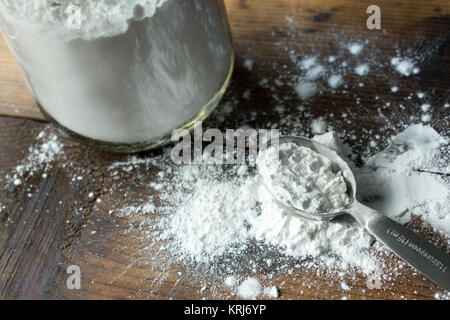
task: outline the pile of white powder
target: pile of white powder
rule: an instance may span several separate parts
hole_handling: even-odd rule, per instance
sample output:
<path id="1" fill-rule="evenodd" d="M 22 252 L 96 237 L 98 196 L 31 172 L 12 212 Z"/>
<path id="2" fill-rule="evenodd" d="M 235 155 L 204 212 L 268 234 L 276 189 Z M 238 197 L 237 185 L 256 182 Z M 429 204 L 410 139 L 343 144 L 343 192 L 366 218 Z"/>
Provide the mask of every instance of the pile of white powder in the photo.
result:
<path id="1" fill-rule="evenodd" d="M 319 264 L 338 265 L 344 269 L 357 266 L 365 273 L 371 273 L 380 265 L 379 261 L 366 252 L 373 239 L 353 219 L 342 219 L 338 222 L 312 221 L 292 216 L 275 202 L 257 175 L 249 173 L 251 168 L 244 165 L 227 168 L 220 166 L 196 166 L 188 165 L 169 169 L 173 180 L 167 181 L 166 174 L 162 174 L 160 179 L 149 186 L 155 189 L 167 188 L 173 191 L 160 194 L 161 206 L 155 206 L 149 211 L 142 206 L 137 213 L 146 214 L 164 213 L 159 219 L 156 235 L 152 232 L 150 237 L 169 242 L 161 249 L 170 251 L 173 255 L 184 261 L 192 261 L 203 264 L 208 264 L 225 255 L 238 255 L 246 250 L 248 245 L 255 240 L 277 248 L 285 255 L 301 259 L 313 257 L 323 259 Z M 328 134 L 321 136 L 320 142 L 336 147 L 335 135 Z M 263 258 L 266 264 L 271 265 L 271 258 Z M 129 212 L 129 208 L 125 208 L 125 212 Z"/>
<path id="2" fill-rule="evenodd" d="M 277 199 L 291 207 L 310 213 L 332 213 L 342 210 L 347 207 L 349 201 L 349 197 L 347 193 L 347 186 L 340 171 L 336 172 L 332 161 L 309 148 L 299 146 L 293 143 L 283 143 L 278 148 L 272 147 L 265 151 L 260 153 L 258 160 L 258 167 L 262 180 L 262 182 Z"/>
<path id="3" fill-rule="evenodd" d="M 150 239 L 156 239 L 165 243 L 160 249 L 187 263 L 194 262 L 209 269 L 224 258 L 228 263 L 227 272 L 231 275 L 239 273 L 242 267 L 239 261 L 244 258 L 256 273 L 259 263 L 283 271 L 283 259 L 275 259 L 270 255 L 263 254 L 270 248 L 275 248 L 278 253 L 295 261 L 303 261 L 302 266 L 324 267 L 331 270 L 355 270 L 368 276 L 383 269 L 385 261 L 373 252 L 383 250 L 380 246 L 360 225 L 350 217 L 342 217 L 334 221 L 314 221 L 291 215 L 277 204 L 252 168 L 244 165 L 228 167 L 216 166 L 172 166 L 169 161 L 161 167 L 159 176 L 149 187 L 156 190 L 172 190 L 159 195 L 158 204 L 153 196 L 142 206 L 134 206 L 123 209 L 127 216 L 150 218 L 146 236 Z M 369 205 L 376 207 L 385 206 L 383 213 L 402 223 L 409 222 L 413 215 L 420 216 L 444 236 L 450 235 L 450 221 L 447 214 L 449 206 L 450 188 L 448 182 L 439 174 L 417 171 L 424 170 L 441 157 L 440 148 L 448 141 L 430 127 L 415 124 L 391 140 L 391 146 L 368 160 L 364 168 L 358 169 L 345 157 L 349 151 L 332 132 L 313 138 L 317 141 L 336 151 L 347 160 L 354 169 L 358 184 L 358 196 Z M 133 160 L 128 163 L 113 165 L 114 171 L 121 167 L 133 170 L 143 164 Z M 249 260 L 247 250 L 256 243 L 263 256 L 255 256 Z M 404 146 L 401 152 L 394 154 L 389 150 L 398 145 Z M 248 289 L 245 284 L 240 296 L 250 297 L 244 293 Z M 390 155 L 389 163 L 380 161 L 386 158 L 386 154 Z M 388 198 L 395 188 L 395 199 Z M 418 181 L 426 181 L 426 186 L 418 185 Z M 371 198 L 382 198 L 377 202 L 371 202 Z M 169 174 L 172 180 L 166 179 Z M 448 171 L 448 163 L 444 168 Z"/>
<path id="4" fill-rule="evenodd" d="M 412 213 L 421 216 L 423 220 L 445 236 L 450 236 L 450 216 L 448 212 L 450 205 L 450 196 L 449 181 L 450 166 L 448 162 L 448 156 L 445 151 L 450 142 L 448 138 L 443 137 L 430 127 L 422 125 L 412 125 L 401 133 L 393 137 L 390 145 L 383 151 L 375 155 L 367 160 L 367 166 L 361 170 L 357 176 L 360 197 L 364 199 L 380 197 L 383 201 L 373 204 L 379 207 L 382 212 L 394 219 L 403 223 L 410 221 Z"/>
<path id="5" fill-rule="evenodd" d="M 376 253 L 383 249 L 361 226 L 350 217 L 345 217 L 332 222 L 307 220 L 287 213 L 272 199 L 253 168 L 244 165 L 227 167 L 218 166 L 172 165 L 169 149 L 158 157 L 140 158 L 133 156 L 127 161 L 113 163 L 108 169 L 114 177 L 121 170 L 132 173 L 137 168 L 151 166 L 160 171 L 148 186 L 150 191 L 167 190 L 159 194 L 158 199 L 153 195 L 140 205 L 132 203 L 127 207 L 117 209 L 115 214 L 130 219 L 130 232 L 135 232 L 135 219 L 142 221 L 139 225 L 144 241 L 156 241 L 161 244 L 157 248 L 186 263 L 194 262 L 211 270 L 218 261 L 227 260 L 225 285 L 233 288 L 240 282 L 235 276 L 239 276 L 243 266 L 250 267 L 253 273 L 265 268 L 271 268 L 273 273 L 291 272 L 291 268 L 318 267 L 345 273 L 349 270 L 356 270 L 370 278 L 384 268 L 384 260 Z M 331 148 L 347 160 L 354 170 L 358 183 L 358 196 L 369 205 L 378 208 L 384 213 L 403 224 L 410 221 L 414 215 L 419 216 L 428 224 L 445 237 L 450 236 L 450 220 L 447 213 L 450 206 L 450 183 L 448 179 L 449 166 L 444 151 L 449 141 L 430 127 L 422 125 L 413 125 L 391 139 L 390 145 L 383 151 L 366 160 L 366 164 L 362 169 L 355 168 L 347 157 L 349 151 L 332 132 L 315 137 L 314 140 Z M 48 168 L 52 162 L 63 155 L 63 147 L 54 134 L 47 129 L 40 133 L 35 144 L 24 159 L 8 176 L 10 182 L 30 176 Z M 240 283 L 236 290 L 237 296 L 254 299 L 263 293 L 267 297 L 278 297 L 278 288 L 272 287 L 262 288 L 257 279 L 251 278 Z M 248 249 L 256 244 L 259 254 L 249 256 Z M 274 249 L 281 257 L 273 257 Z"/>

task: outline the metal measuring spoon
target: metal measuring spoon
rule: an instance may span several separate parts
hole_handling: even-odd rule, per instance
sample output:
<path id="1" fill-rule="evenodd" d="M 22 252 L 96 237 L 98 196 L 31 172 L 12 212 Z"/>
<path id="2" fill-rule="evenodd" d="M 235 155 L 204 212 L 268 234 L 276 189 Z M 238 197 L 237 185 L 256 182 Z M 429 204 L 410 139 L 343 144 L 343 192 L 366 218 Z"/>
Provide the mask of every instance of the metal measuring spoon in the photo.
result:
<path id="1" fill-rule="evenodd" d="M 279 144 L 292 143 L 300 146 L 309 148 L 331 160 L 341 172 L 347 185 L 347 190 L 350 200 L 349 205 L 338 212 L 307 212 L 293 207 L 286 204 L 266 184 L 265 187 L 274 198 L 280 204 L 291 213 L 305 218 L 317 220 L 331 220 L 344 214 L 350 214 L 383 244 L 420 272 L 440 286 L 450 292 L 450 256 L 417 234 L 387 217 L 379 212 L 368 207 L 362 204 L 356 200 L 356 182 L 353 173 L 348 165 L 336 152 L 321 144 L 303 137 L 284 137 L 279 139 Z"/>

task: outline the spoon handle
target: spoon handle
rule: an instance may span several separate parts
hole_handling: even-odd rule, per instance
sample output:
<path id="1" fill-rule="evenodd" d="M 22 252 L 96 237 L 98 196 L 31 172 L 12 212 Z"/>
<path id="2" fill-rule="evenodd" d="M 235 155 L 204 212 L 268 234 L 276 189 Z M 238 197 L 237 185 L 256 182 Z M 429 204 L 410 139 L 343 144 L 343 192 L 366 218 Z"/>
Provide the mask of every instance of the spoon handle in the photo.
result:
<path id="1" fill-rule="evenodd" d="M 446 290 L 450 292 L 450 255 L 442 251 L 437 247 L 419 235 L 380 213 L 359 203 L 356 203 L 351 213 L 360 223 L 364 225 L 369 232 L 400 257 L 428 278 Z"/>

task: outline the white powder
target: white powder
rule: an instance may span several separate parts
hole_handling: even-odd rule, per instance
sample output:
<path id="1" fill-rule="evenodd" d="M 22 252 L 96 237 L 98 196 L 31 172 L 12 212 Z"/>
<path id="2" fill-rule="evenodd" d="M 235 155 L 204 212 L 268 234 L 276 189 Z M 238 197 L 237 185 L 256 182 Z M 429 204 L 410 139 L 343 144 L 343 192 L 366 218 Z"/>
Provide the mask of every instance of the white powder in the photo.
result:
<path id="1" fill-rule="evenodd" d="M 309 70 L 310 69 L 317 64 L 317 62 L 316 57 L 310 57 L 303 59 L 300 63 L 300 67 L 305 70 Z"/>
<path id="2" fill-rule="evenodd" d="M 412 214 L 418 215 L 426 222 L 431 224 L 434 228 L 448 236 L 450 232 L 450 217 L 447 213 L 450 206 L 450 193 L 449 180 L 447 176 L 450 172 L 450 166 L 448 162 L 448 158 L 442 150 L 443 146 L 448 145 L 449 140 L 441 136 L 429 126 L 419 125 L 412 125 L 403 132 L 395 136 L 387 149 L 370 158 L 367 162 L 368 166 L 355 176 L 358 181 L 359 193 L 362 198 L 379 198 L 383 199 L 378 205 L 381 211 L 392 218 L 403 223 L 410 221 Z M 372 168 L 378 168 L 375 172 Z"/>
<path id="3" fill-rule="evenodd" d="M 273 286 L 271 287 L 265 287 L 263 292 L 264 292 L 265 295 L 271 298 L 278 298 L 279 296 L 279 291 L 277 287 Z"/>
<path id="4" fill-rule="evenodd" d="M 327 124 L 322 117 L 318 117 L 320 118 L 313 119 L 313 120 L 311 123 L 311 129 L 312 133 L 316 135 L 325 133 L 327 130 Z"/>
<path id="5" fill-rule="evenodd" d="M 341 283 L 341 288 L 346 291 L 350 290 L 350 287 L 344 282 Z"/>
<path id="6" fill-rule="evenodd" d="M 170 165 L 162 167 L 163 172 L 170 172 L 171 180 L 166 180 L 166 174 L 162 174 L 158 181 L 152 182 L 151 189 L 163 183 L 165 189 L 173 191 L 160 194 L 161 204 L 152 211 L 162 213 L 156 224 L 153 220 L 149 225 L 148 237 L 166 242 L 161 249 L 172 254 L 176 258 L 186 262 L 192 261 L 209 266 L 222 257 L 231 257 L 232 261 L 244 253 L 248 245 L 257 240 L 264 253 L 267 245 L 274 246 L 282 255 L 299 259 L 315 257 L 318 265 L 331 268 L 346 269 L 355 267 L 368 274 L 380 266 L 380 262 L 366 251 L 373 238 L 351 218 L 341 219 L 337 222 L 313 221 L 293 216 L 278 205 L 262 185 L 261 180 L 239 166 L 235 166 L 226 169 L 220 166 L 195 166 L 191 165 L 176 167 Z M 345 150 L 332 133 L 318 137 L 319 142 L 324 143 L 339 150 Z M 146 163 L 131 159 L 129 163 L 118 163 L 111 166 L 111 170 L 122 167 L 129 172 L 129 166 L 136 166 Z M 240 271 L 240 267 L 232 267 L 237 262 L 230 262 L 230 272 Z M 271 258 L 264 262 L 269 266 L 275 263 Z M 142 210 L 138 209 L 134 213 L 146 217 Z M 132 211 L 126 208 L 127 216 L 131 217 Z M 148 201 L 153 209 L 153 198 Z M 153 166 L 160 161 L 150 161 Z"/>
<path id="7" fill-rule="evenodd" d="M 155 213 L 156 209 L 156 208 L 155 204 L 151 201 L 149 201 L 144 204 L 139 206 L 129 206 L 121 209 L 120 212 L 119 216 L 129 216 L 138 212 L 142 214 L 151 214 Z"/>
<path id="8" fill-rule="evenodd" d="M 157 224 L 158 231 L 149 231 L 149 238 L 167 241 L 162 249 L 180 259 L 210 265 L 221 257 L 230 257 L 230 272 L 238 272 L 240 267 L 233 268 L 233 262 L 244 253 L 249 243 L 257 239 L 262 246 L 263 253 L 266 245 L 272 245 L 282 254 L 296 259 L 315 258 L 315 265 L 344 270 L 355 268 L 368 275 L 379 269 L 384 263 L 368 251 L 374 239 L 352 217 L 342 217 L 335 221 L 314 221 L 293 216 L 278 205 L 262 184 L 260 179 L 237 166 L 225 169 L 219 166 L 191 166 L 177 167 L 169 166 L 163 170 L 169 172 L 173 180 L 167 180 L 163 174 L 160 181 L 155 181 L 154 186 L 161 184 L 174 191 L 159 195 L 161 204 L 155 207 L 150 199 L 152 212 L 163 212 Z M 413 214 L 420 216 L 437 230 L 447 235 L 450 231 L 450 225 L 447 213 L 450 199 L 448 181 L 437 175 L 418 171 L 449 172 L 448 163 L 440 163 L 440 159 L 447 159 L 438 153 L 440 146 L 447 141 L 429 127 L 413 126 L 393 138 L 392 145 L 369 160 L 367 166 L 358 170 L 347 160 L 353 168 L 358 184 L 358 197 L 363 200 L 378 197 L 383 201 L 369 204 L 401 223 L 409 222 Z M 345 159 L 349 151 L 332 132 L 313 139 L 335 150 Z M 273 259 L 267 259 L 267 265 L 273 265 Z M 124 169 L 130 165 L 123 164 Z"/>
<path id="9" fill-rule="evenodd" d="M 351 43 L 348 47 L 349 50 L 352 55 L 359 55 L 362 51 L 364 47 L 362 44 L 356 43 Z"/>
<path id="10" fill-rule="evenodd" d="M 370 245 L 372 238 L 367 232 L 352 219 L 342 219 L 338 222 L 315 221 L 294 216 L 279 206 L 272 198 L 271 194 L 259 183 L 247 186 L 248 194 L 256 194 L 257 200 L 260 204 L 261 212 L 254 211 L 246 218 L 251 226 L 250 233 L 258 240 L 268 243 L 277 247 L 286 254 L 296 258 L 303 258 L 312 257 L 317 258 L 319 265 L 346 269 L 353 266 L 360 267 L 362 272 L 370 273 L 378 267 L 377 259 L 366 252 Z M 338 260 L 332 256 L 339 256 Z"/>
<path id="11" fill-rule="evenodd" d="M 228 287 L 232 287 L 236 285 L 237 283 L 237 279 L 233 276 L 229 276 L 225 279 L 224 284 Z"/>
<path id="12" fill-rule="evenodd" d="M 235 243 L 239 243 L 244 242 L 248 235 L 244 227 L 244 217 L 241 211 L 245 209 L 245 205 L 236 202 L 236 195 L 240 192 L 238 187 L 230 182 L 219 183 L 206 181 L 199 181 L 192 186 L 197 191 L 190 195 L 185 195 L 183 199 L 179 199 L 180 205 L 169 219 L 168 223 L 170 227 L 168 231 L 167 237 L 173 236 L 174 240 L 179 248 L 186 254 L 192 257 L 198 262 L 206 262 L 211 261 L 214 257 L 223 255 L 227 249 Z"/>
<path id="13" fill-rule="evenodd" d="M 28 149 L 28 153 L 24 160 L 14 168 L 12 172 L 6 176 L 8 182 L 17 186 L 22 184 L 24 178 L 31 176 L 40 170 L 47 170 L 50 164 L 59 158 L 60 158 L 63 153 L 63 146 L 56 135 L 46 128 L 37 135 L 35 144 Z"/>
<path id="14" fill-rule="evenodd" d="M 41 28 L 47 32 L 55 33 L 67 39 L 80 38 L 88 40 L 101 37 L 110 37 L 121 34 L 127 31 L 128 27 L 128 20 L 137 16 L 141 19 L 153 16 L 157 8 L 162 6 L 167 0 L 115 0 L 93 1 L 65 0 L 54 1 L 42 0 L 0 0 L 0 8 L 9 13 L 5 17 L 13 17 L 23 19 L 30 23 L 34 23 L 36 28 Z"/>
<path id="15" fill-rule="evenodd" d="M 310 81 L 300 80 L 295 88 L 296 91 L 301 100 L 307 100 L 315 95 L 317 91 L 317 85 L 313 82 Z"/>
<path id="16" fill-rule="evenodd" d="M 421 106 L 421 110 L 424 112 L 430 111 L 428 110 L 432 107 L 431 106 L 430 104 L 424 104 Z"/>
<path id="17" fill-rule="evenodd" d="M 391 138 L 391 143 L 384 151 L 379 153 L 367 160 L 368 165 L 384 168 L 390 166 L 394 169 L 403 171 L 412 169 L 433 172 L 450 173 L 449 163 L 440 147 L 449 144 L 449 139 L 444 137 L 439 134 L 430 126 L 418 124 L 419 125 L 412 125 L 400 133 Z"/>
<path id="18" fill-rule="evenodd" d="M 250 277 L 245 280 L 238 288 L 238 289 L 237 293 L 239 297 L 244 298 L 242 299 L 252 300 L 256 299 L 261 292 L 261 286 L 259 282 L 256 278 L 252 278 Z"/>
<path id="19" fill-rule="evenodd" d="M 351 218 L 343 217 L 335 222 L 316 222 L 291 216 L 274 203 L 260 183 L 244 170 L 217 167 L 201 168 L 194 166 L 174 167 L 166 155 L 147 158 L 130 157 L 129 161 L 116 162 L 109 169 L 114 176 L 119 169 L 128 172 L 143 167 L 157 167 L 162 175 L 155 176 L 155 182 L 148 186 L 151 195 L 147 203 L 141 204 L 132 203 L 125 208 L 109 212 L 124 215 L 132 221 L 149 218 L 149 222 L 138 226 L 150 247 L 153 240 L 164 243 L 160 249 L 169 257 L 172 255 L 183 260 L 199 261 L 207 264 L 207 272 L 213 272 L 215 264 L 226 265 L 227 274 L 233 273 L 240 276 L 241 272 L 261 270 L 257 263 L 261 257 L 244 251 L 248 243 L 258 239 L 257 246 L 262 251 L 264 268 L 270 267 L 269 276 L 293 270 L 284 268 L 279 257 L 265 256 L 273 253 L 273 245 L 279 254 L 288 256 L 290 265 L 297 264 L 302 268 L 310 266 L 308 259 L 315 258 L 313 266 L 323 270 L 344 270 L 337 275 L 354 275 L 353 267 L 367 275 L 382 271 L 383 258 L 374 257 L 373 252 L 379 254 L 377 242 L 372 246 L 373 238 Z M 442 234 L 449 235 L 450 226 L 447 213 L 450 206 L 449 200 L 449 180 L 431 171 L 449 175 L 448 157 L 438 150 L 448 142 L 429 127 L 413 126 L 393 138 L 390 147 L 366 161 L 368 165 L 360 170 L 354 168 L 358 183 L 359 197 L 369 202 L 380 196 L 380 201 L 368 203 L 398 221 L 406 224 L 416 214 Z M 172 230 L 170 223 L 175 220 L 199 224 L 198 228 L 217 230 L 215 224 L 219 220 L 231 226 L 220 231 L 217 237 L 204 237 L 183 233 L 196 227 L 179 228 L 177 223 Z M 315 138 L 315 140 L 337 150 L 344 157 L 351 153 L 339 140 L 335 134 L 329 133 Z M 225 211 L 217 204 L 209 215 L 220 215 L 202 220 L 205 209 L 209 209 L 210 199 L 232 199 Z M 301 124 L 287 118 L 280 121 L 292 129 L 288 134 L 306 134 Z M 339 71 L 325 65 L 326 72 L 341 72 L 345 75 L 351 73 L 352 63 L 342 62 L 339 56 Z M 189 206 L 188 199 L 199 199 L 204 194 L 207 204 L 189 212 L 182 207 Z M 306 72 L 316 64 L 320 57 L 316 56 L 305 60 L 297 66 Z M 158 268 L 167 261 L 155 260 L 154 253 L 151 249 L 144 258 L 145 262 L 156 261 Z M 201 243 L 201 249 L 188 251 L 179 242 Z M 154 201 L 154 189 L 171 190 L 160 195 L 160 203 Z M 294 87 L 298 84 L 298 74 L 294 74 L 292 84 L 286 78 L 282 80 Z M 298 107 L 307 117 L 311 115 L 306 103 Z M 237 284 L 236 277 L 230 276 L 224 280 L 233 287 Z M 243 224 L 235 223 L 238 212 L 243 215 Z M 351 131 L 347 133 L 355 143 L 359 138 Z M 218 187 L 210 194 L 206 191 L 215 183 Z M 315 87 L 314 94 L 319 91 L 320 83 L 311 82 Z M 130 223 L 130 231 L 136 232 L 136 224 Z M 234 242 L 232 234 L 238 234 L 240 239 Z M 334 56 L 328 62 L 333 62 L 337 60 Z M 156 214 L 161 214 L 155 224 Z M 219 250 L 217 255 L 211 247 Z M 223 256 L 231 258 L 221 261 Z M 222 187 L 222 194 L 216 191 Z M 418 93 L 420 99 L 425 95 Z"/>
<path id="20" fill-rule="evenodd" d="M 310 79 L 310 80 L 314 81 L 318 79 L 322 76 L 323 76 L 325 72 L 325 68 L 321 65 L 315 65 L 315 66 L 309 69 L 306 74 L 306 78 Z"/>
<path id="21" fill-rule="evenodd" d="M 287 272 L 300 268 L 314 267 L 323 270 L 335 271 L 341 277 L 359 272 L 368 276 L 382 271 L 384 260 L 380 246 L 357 222 L 349 216 L 344 216 L 334 221 L 314 221 L 291 215 L 278 205 L 262 185 L 260 179 L 245 166 L 174 166 L 170 158 L 170 149 L 160 155 L 149 158 L 130 156 L 129 160 L 112 164 L 109 169 L 114 177 L 119 169 L 127 173 L 141 167 L 158 168 L 159 172 L 149 186 L 149 199 L 143 203 L 130 203 L 127 207 L 110 209 L 110 214 L 130 220 L 129 234 L 141 234 L 146 245 L 141 252 L 146 262 L 154 261 L 158 267 L 164 262 L 154 260 L 155 249 L 160 250 L 170 259 L 176 259 L 184 263 L 197 262 L 196 266 L 204 266 L 207 272 L 219 272 L 221 280 L 224 274 L 234 274 L 239 276 L 249 270 L 254 273 L 271 268 L 270 275 Z M 408 223 L 415 214 L 445 236 L 450 235 L 450 217 L 447 213 L 450 206 L 449 182 L 445 175 L 450 173 L 448 159 L 442 149 L 449 141 L 428 126 L 416 125 L 393 137 L 389 147 L 366 161 L 367 165 L 359 170 L 345 157 L 352 152 L 340 142 L 337 135 L 329 132 L 313 139 L 333 149 L 353 167 L 358 184 L 358 197 L 371 206 L 401 223 Z M 49 163 L 61 157 L 63 148 L 53 135 L 45 132 L 39 135 L 39 140 L 21 164 L 33 173 L 39 165 L 46 167 Z M 254 279 L 241 288 L 241 295 L 254 297 L 258 287 Z M 236 276 L 228 276 L 224 281 L 227 286 L 234 287 L 237 283 Z M 47 154 L 43 161 L 34 150 L 54 150 Z M 273 290 L 263 289 L 267 297 L 275 297 Z M 162 188 L 168 192 L 159 193 L 157 202 L 154 193 Z"/>
<path id="22" fill-rule="evenodd" d="M 368 64 L 366 63 L 362 63 L 364 64 L 359 64 L 359 65 L 355 67 L 355 73 L 361 76 L 364 76 L 368 74 L 370 70 L 370 68 Z"/>
<path id="23" fill-rule="evenodd" d="M 331 56 L 326 59 L 325 62 L 320 62 L 320 56 L 309 56 L 300 60 L 291 50 L 289 53 L 291 58 L 302 72 L 302 75 L 297 77 L 293 83 L 293 87 L 302 101 L 307 101 L 318 93 L 321 93 L 328 88 L 323 87 L 321 79 L 328 75 L 326 82 L 330 88 L 335 90 L 345 84 L 344 75 L 349 73 L 348 67 L 349 65 L 347 61 L 343 61 L 338 67 L 333 63 L 337 60 L 337 56 Z M 351 43 L 346 45 L 346 47 L 355 57 L 361 54 L 364 47 L 362 44 L 356 43 Z M 370 72 L 369 62 L 359 64 L 354 68 L 354 72 L 361 76 L 365 76 Z M 360 82 L 360 87 L 364 86 L 364 84 Z"/>
<path id="24" fill-rule="evenodd" d="M 395 57 L 391 59 L 391 64 L 396 70 L 396 71 L 405 76 L 409 76 L 413 73 L 418 73 L 421 71 L 415 65 L 415 61 L 411 59 L 407 58 L 405 58 Z"/>
<path id="25" fill-rule="evenodd" d="M 316 94 L 318 90 L 317 80 L 324 76 L 327 70 L 324 66 L 318 63 L 316 57 L 307 57 L 300 61 L 298 64 L 300 68 L 306 71 L 306 74 L 303 76 L 298 78 L 294 89 L 302 101 L 308 100 Z"/>
<path id="26" fill-rule="evenodd" d="M 328 83 L 331 88 L 335 89 L 339 87 L 343 82 L 342 80 L 342 76 L 340 75 L 331 75 L 328 79 Z"/>
<path id="27" fill-rule="evenodd" d="M 423 114 L 421 117 L 422 122 L 427 123 L 425 122 L 430 122 L 431 120 L 431 114 L 425 113 L 427 114 Z"/>
<path id="28" fill-rule="evenodd" d="M 297 145 L 293 143 L 285 143 L 276 148 L 269 148 L 265 151 L 260 153 L 257 163 L 259 172 L 262 178 L 263 184 L 283 203 L 306 212 L 313 213 L 331 213 L 341 210 L 347 206 L 349 202 L 349 198 L 347 194 L 347 187 L 341 172 L 335 172 L 332 161 L 316 152 L 308 148 Z"/>
<path id="29" fill-rule="evenodd" d="M 245 180 L 247 170 L 242 170 L 243 166 L 235 166 L 230 170 L 236 177 L 231 180 L 222 178 L 228 174 L 225 169 L 220 166 L 205 166 L 188 165 L 177 168 L 164 169 L 170 171 L 171 180 L 165 179 L 165 174 L 156 182 L 152 184 L 152 188 L 161 184 L 166 188 L 174 189 L 173 192 L 164 193 L 160 195 L 161 206 L 156 211 L 166 213 L 159 219 L 160 231 L 157 237 L 162 240 L 170 240 L 170 251 L 181 260 L 188 260 L 200 263 L 211 263 L 214 259 L 231 251 L 237 253 L 245 249 L 245 243 L 248 237 L 248 232 L 245 226 L 245 213 L 254 204 L 246 201 L 245 197 L 240 197 L 241 191 L 241 185 Z M 163 161 L 171 162 L 170 157 Z"/>
<path id="30" fill-rule="evenodd" d="M 253 64 L 254 64 L 253 60 L 249 59 L 246 59 L 244 62 L 244 66 L 250 71 L 254 70 L 253 69 Z"/>

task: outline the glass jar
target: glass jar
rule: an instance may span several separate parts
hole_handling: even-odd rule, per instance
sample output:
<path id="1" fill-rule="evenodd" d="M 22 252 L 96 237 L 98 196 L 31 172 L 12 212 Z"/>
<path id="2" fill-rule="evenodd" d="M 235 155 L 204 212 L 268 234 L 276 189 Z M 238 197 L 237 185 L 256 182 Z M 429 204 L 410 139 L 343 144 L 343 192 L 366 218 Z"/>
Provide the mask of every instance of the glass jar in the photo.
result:
<path id="1" fill-rule="evenodd" d="M 159 147 L 170 142 L 172 131 L 180 128 L 191 129 L 194 122 L 205 119 L 217 105 L 229 84 L 234 65 L 234 56 L 230 32 L 223 0 L 125 0 L 87 1 L 83 2 L 67 0 L 52 3 L 46 0 L 0 0 L 0 26 L 10 48 L 20 65 L 30 90 L 45 117 L 69 135 L 97 148 L 118 152 L 136 152 Z"/>

